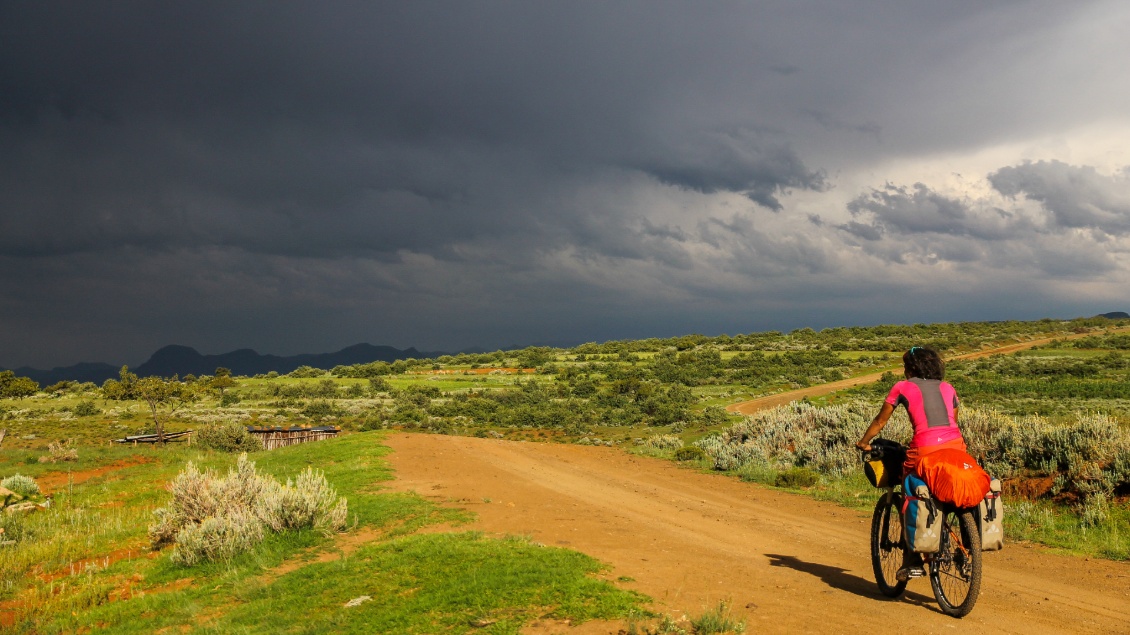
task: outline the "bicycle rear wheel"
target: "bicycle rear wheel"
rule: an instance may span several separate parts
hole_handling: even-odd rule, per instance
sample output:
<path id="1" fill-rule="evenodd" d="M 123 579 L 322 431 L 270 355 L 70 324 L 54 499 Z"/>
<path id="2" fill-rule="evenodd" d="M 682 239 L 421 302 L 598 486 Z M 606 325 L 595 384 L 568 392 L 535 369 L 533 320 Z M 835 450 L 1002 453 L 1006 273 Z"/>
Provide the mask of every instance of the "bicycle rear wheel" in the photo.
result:
<path id="1" fill-rule="evenodd" d="M 897 506 L 895 494 L 887 493 L 876 504 L 871 526 L 871 552 L 873 569 L 879 589 L 885 595 L 893 598 L 901 596 L 908 582 L 896 580 L 896 575 L 903 562 L 904 543 L 901 511 Z"/>
<path id="2" fill-rule="evenodd" d="M 973 512 L 968 510 L 959 512 L 948 511 L 944 514 L 940 549 L 930 561 L 930 580 L 935 597 L 944 613 L 954 617 L 964 617 L 972 610 L 978 598 L 981 580 L 981 548 L 980 537 Z"/>

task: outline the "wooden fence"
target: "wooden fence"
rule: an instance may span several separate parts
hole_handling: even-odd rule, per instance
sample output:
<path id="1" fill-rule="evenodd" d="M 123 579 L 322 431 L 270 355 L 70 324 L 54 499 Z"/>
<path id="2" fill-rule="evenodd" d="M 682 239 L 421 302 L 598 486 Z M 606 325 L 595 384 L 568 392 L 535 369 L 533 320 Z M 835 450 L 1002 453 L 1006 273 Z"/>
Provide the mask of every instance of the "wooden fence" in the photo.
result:
<path id="1" fill-rule="evenodd" d="M 310 428 L 295 427 L 289 428 L 261 428 L 249 427 L 248 431 L 261 441 L 265 449 L 270 450 L 280 447 L 333 438 L 340 432 L 340 428 L 333 426 L 321 426 Z"/>

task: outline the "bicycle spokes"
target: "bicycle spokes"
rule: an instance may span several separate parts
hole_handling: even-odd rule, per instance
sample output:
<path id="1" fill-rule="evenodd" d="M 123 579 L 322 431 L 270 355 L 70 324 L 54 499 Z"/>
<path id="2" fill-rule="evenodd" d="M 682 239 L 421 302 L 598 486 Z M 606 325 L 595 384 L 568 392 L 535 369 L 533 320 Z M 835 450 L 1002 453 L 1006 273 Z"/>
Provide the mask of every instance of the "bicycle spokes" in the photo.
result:
<path id="1" fill-rule="evenodd" d="M 945 527 L 939 551 L 930 563 L 930 577 L 935 596 L 944 613 L 956 617 L 966 616 L 976 603 L 980 585 L 980 549 L 976 542 L 978 536 L 974 517 L 969 511 L 957 513 L 947 513 L 943 522 Z"/>

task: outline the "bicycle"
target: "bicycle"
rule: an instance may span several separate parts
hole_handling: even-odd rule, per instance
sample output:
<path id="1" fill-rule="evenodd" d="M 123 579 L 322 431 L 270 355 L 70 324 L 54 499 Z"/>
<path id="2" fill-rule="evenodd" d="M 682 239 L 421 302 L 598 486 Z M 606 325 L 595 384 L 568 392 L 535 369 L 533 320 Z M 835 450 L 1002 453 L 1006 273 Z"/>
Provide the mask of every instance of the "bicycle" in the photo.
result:
<path id="1" fill-rule="evenodd" d="M 974 508 L 957 508 L 947 503 L 938 503 L 942 514 L 940 549 L 934 554 L 922 554 L 935 598 L 944 614 L 959 618 L 969 614 L 978 599 L 981 581 L 981 539 Z M 871 524 L 871 556 L 873 569 L 879 589 L 886 597 L 895 598 L 901 596 L 909 580 L 898 580 L 897 573 L 903 565 L 907 543 L 903 526 L 902 506 L 905 499 L 901 479 L 890 474 L 901 475 L 901 464 L 905 457 L 906 447 L 883 438 L 871 441 L 872 450 L 860 453 L 865 464 L 877 461 L 882 462 L 883 477 L 876 478 L 874 465 L 867 471 L 873 485 L 885 490 L 876 505 Z"/>

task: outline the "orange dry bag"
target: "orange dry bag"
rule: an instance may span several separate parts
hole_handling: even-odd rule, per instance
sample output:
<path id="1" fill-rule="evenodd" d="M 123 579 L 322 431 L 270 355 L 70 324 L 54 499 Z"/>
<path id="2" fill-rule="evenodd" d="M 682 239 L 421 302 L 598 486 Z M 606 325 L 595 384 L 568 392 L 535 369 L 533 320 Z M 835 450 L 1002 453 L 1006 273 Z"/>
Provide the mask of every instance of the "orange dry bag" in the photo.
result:
<path id="1" fill-rule="evenodd" d="M 944 449 L 923 455 L 918 461 L 917 470 L 919 474 L 926 482 L 935 499 L 953 504 L 958 507 L 975 507 L 983 500 L 990 487 L 991 478 L 968 453 L 955 449 Z"/>

